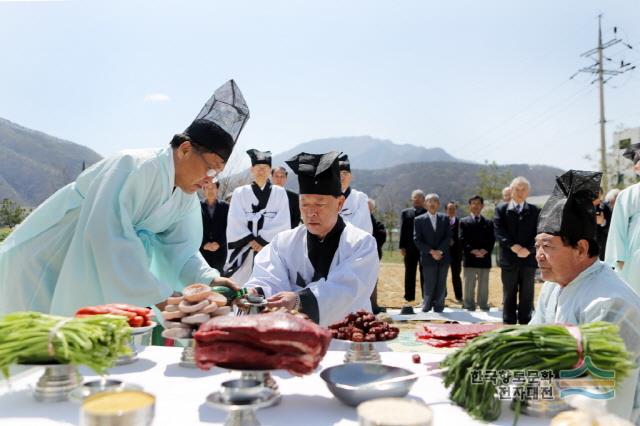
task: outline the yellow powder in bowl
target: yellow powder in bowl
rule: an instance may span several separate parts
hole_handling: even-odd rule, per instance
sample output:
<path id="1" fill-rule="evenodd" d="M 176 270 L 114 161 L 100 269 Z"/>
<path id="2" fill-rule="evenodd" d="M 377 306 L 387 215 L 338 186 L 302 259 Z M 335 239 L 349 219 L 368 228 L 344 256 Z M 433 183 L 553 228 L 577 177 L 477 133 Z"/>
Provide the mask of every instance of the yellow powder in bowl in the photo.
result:
<path id="1" fill-rule="evenodd" d="M 110 392 L 103 392 L 95 394 L 85 400 L 82 406 L 84 411 L 93 415 L 111 415 L 136 410 L 150 406 L 155 403 L 155 396 L 141 391 L 112 391 Z"/>

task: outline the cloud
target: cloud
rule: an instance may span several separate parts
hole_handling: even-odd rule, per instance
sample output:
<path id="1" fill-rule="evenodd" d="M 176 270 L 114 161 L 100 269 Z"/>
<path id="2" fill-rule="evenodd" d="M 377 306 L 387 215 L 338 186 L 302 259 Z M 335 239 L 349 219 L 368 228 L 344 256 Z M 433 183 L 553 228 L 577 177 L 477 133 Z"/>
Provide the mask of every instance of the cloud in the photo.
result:
<path id="1" fill-rule="evenodd" d="M 168 95 L 161 93 L 152 93 L 144 96 L 144 101 L 147 102 L 165 102 L 170 100 L 171 99 Z"/>

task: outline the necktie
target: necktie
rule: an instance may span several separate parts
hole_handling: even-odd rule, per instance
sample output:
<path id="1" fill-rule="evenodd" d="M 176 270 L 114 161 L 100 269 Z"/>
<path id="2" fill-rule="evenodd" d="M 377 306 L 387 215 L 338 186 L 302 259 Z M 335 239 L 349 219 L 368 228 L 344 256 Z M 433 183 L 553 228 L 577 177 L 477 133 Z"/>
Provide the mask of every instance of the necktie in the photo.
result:
<path id="1" fill-rule="evenodd" d="M 475 217 L 475 222 L 478 223 L 479 223 L 480 219 L 480 217 L 478 216 Z"/>
<path id="2" fill-rule="evenodd" d="M 522 205 L 518 204 L 516 207 L 516 210 L 518 214 L 520 213 L 522 209 Z"/>

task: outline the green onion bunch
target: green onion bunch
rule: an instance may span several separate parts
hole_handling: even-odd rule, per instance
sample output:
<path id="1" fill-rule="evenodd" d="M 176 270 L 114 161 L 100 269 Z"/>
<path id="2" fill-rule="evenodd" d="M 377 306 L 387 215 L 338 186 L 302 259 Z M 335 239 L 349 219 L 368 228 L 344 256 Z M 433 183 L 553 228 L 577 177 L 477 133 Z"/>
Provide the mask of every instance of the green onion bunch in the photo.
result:
<path id="1" fill-rule="evenodd" d="M 557 379 L 560 370 L 572 370 L 580 360 L 576 338 L 571 335 L 564 325 L 526 325 L 506 327 L 482 334 L 469 342 L 466 346 L 446 357 L 441 364 L 444 369 L 444 385 L 451 388 L 450 397 L 452 401 L 464 408 L 472 417 L 487 421 L 497 420 L 501 412 L 501 402 L 496 396 L 496 386 L 490 381 L 479 383 L 472 383 L 472 375 L 474 371 L 481 374 L 488 371 L 551 370 Z M 600 369 L 613 371 L 618 384 L 636 367 L 619 334 L 619 326 L 601 321 L 578 326 L 581 335 L 582 351 L 582 358 L 590 357 L 593 364 Z"/>
<path id="2" fill-rule="evenodd" d="M 132 353 L 128 345 L 131 333 L 126 317 L 111 315 L 98 315 L 81 318 L 68 318 L 35 312 L 15 312 L 0 318 L 0 370 L 5 377 L 9 377 L 9 366 L 18 363 L 26 364 L 55 363 L 85 365 L 100 374 L 113 365 L 119 357 Z"/>

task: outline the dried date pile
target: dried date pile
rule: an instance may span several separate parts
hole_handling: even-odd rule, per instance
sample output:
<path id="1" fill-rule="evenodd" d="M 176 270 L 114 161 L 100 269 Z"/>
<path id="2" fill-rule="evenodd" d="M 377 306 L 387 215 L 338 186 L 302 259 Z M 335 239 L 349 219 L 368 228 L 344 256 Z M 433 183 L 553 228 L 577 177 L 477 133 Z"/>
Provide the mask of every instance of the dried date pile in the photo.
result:
<path id="1" fill-rule="evenodd" d="M 356 342 L 373 342 L 390 340 L 396 338 L 399 332 L 399 328 L 390 326 L 387 323 L 377 320 L 374 314 L 363 310 L 360 310 L 355 313 L 351 313 L 343 320 L 329 326 L 332 337 L 341 340 L 348 340 Z"/>

